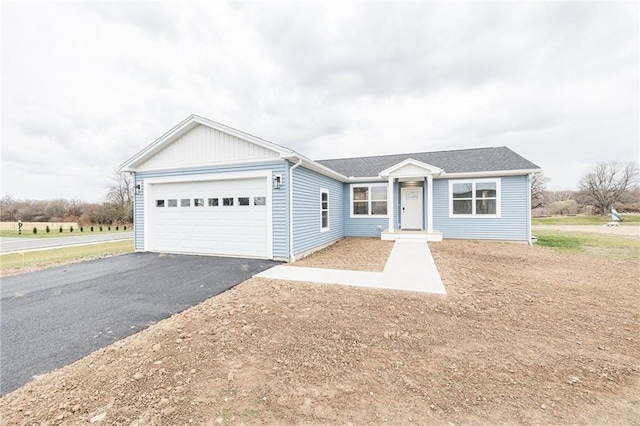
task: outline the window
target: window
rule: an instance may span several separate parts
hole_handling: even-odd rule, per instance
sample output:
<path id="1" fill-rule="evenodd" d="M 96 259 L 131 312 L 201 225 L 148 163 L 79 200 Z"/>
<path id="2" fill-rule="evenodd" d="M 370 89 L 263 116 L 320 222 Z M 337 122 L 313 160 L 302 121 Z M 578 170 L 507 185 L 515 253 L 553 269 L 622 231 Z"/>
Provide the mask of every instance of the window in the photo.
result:
<path id="1" fill-rule="evenodd" d="M 217 206 L 218 206 L 218 198 L 209 198 L 208 201 L 208 206 L 212 207 Z"/>
<path id="2" fill-rule="evenodd" d="M 190 199 L 181 199 L 181 207 L 190 207 Z"/>
<path id="3" fill-rule="evenodd" d="M 156 200 L 156 207 L 164 207 L 165 205 L 165 200 Z"/>
<path id="4" fill-rule="evenodd" d="M 249 206 L 250 204 L 249 200 L 251 199 L 248 197 L 238 197 L 238 205 L 241 206 Z"/>
<path id="5" fill-rule="evenodd" d="M 351 214 L 352 217 L 372 216 L 383 216 L 387 215 L 387 184 L 372 184 L 368 185 L 352 185 L 351 188 L 352 207 Z"/>
<path id="6" fill-rule="evenodd" d="M 233 206 L 233 198 L 223 198 L 223 206 Z"/>
<path id="7" fill-rule="evenodd" d="M 450 194 L 450 217 L 463 216 L 471 216 L 500 217 L 500 179 L 479 179 L 477 180 L 471 180 L 457 181 L 453 180 L 449 182 Z"/>
<path id="8" fill-rule="evenodd" d="M 321 231 L 325 231 L 329 230 L 329 195 L 328 190 L 321 189 L 320 198 L 320 204 L 321 226 Z"/>
<path id="9" fill-rule="evenodd" d="M 171 199 L 167 200 L 168 204 L 168 207 L 177 207 L 177 199 Z"/>
<path id="10" fill-rule="evenodd" d="M 204 199 L 200 198 L 196 198 L 195 200 L 194 198 L 194 207 L 204 207 Z"/>
<path id="11" fill-rule="evenodd" d="M 254 197 L 254 206 L 265 206 L 266 204 L 266 197 Z"/>

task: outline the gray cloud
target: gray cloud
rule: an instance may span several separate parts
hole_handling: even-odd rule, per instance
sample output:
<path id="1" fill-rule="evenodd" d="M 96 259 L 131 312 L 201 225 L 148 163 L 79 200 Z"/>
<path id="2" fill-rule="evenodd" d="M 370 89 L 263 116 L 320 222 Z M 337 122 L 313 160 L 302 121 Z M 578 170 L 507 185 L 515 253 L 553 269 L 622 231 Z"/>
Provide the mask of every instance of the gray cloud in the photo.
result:
<path id="1" fill-rule="evenodd" d="M 554 186 L 572 188 L 585 168 L 598 160 L 638 158 L 638 4 L 628 3 L 376 3 L 152 3 L 24 3 L 3 5 L 2 155 L 3 191 L 17 197 L 47 198 L 64 186 L 68 197 L 95 199 L 115 167 L 190 114 L 196 113 L 300 151 L 315 158 L 485 146 L 507 145 L 544 167 Z"/>

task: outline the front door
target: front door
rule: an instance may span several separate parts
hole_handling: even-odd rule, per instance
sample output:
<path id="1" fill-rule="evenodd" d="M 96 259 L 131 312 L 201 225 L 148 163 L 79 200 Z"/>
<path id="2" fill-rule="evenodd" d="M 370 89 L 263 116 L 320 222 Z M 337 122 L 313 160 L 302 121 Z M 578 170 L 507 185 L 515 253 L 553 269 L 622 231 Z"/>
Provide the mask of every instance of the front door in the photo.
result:
<path id="1" fill-rule="evenodd" d="M 405 187 L 401 189 L 401 229 L 407 230 L 408 229 L 422 230 L 423 226 L 423 189 L 420 187 Z"/>

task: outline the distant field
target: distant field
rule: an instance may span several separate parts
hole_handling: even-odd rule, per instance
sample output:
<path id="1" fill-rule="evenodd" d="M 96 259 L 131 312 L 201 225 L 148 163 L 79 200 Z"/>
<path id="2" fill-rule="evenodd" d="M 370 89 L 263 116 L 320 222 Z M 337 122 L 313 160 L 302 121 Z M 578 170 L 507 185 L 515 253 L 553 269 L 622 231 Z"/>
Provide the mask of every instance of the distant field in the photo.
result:
<path id="1" fill-rule="evenodd" d="M 611 215 L 603 216 L 579 215 L 577 216 L 547 217 L 541 218 L 532 218 L 532 225 L 596 225 L 605 224 L 611 221 Z M 640 215 L 621 215 L 620 225 L 633 224 L 640 224 Z"/>
<path id="2" fill-rule="evenodd" d="M 96 257 L 133 252 L 133 244 L 131 240 L 108 242 L 60 248 L 30 251 L 22 253 L 13 253 L 0 255 L 0 271 L 2 275 L 25 272 L 35 269 L 42 269 L 48 267 L 55 266 L 81 260 L 88 260 Z"/>
<path id="3" fill-rule="evenodd" d="M 78 227 L 78 229 L 74 229 L 73 233 L 66 229 L 61 232 L 57 229 L 53 229 L 48 233 L 45 231 L 39 230 L 35 235 L 32 229 L 23 229 L 20 236 L 17 231 L 9 230 L 11 231 L 0 231 L 0 237 L 27 238 L 55 238 L 87 235 L 120 233 L 125 232 L 132 232 L 133 228 L 129 225 L 125 231 L 121 225 L 118 231 L 116 231 L 113 225 L 109 231 L 107 226 L 103 226 L 103 230 L 101 232 L 99 226 L 94 226 L 94 231 L 92 232 L 89 227 L 84 227 L 82 233 Z"/>
<path id="4" fill-rule="evenodd" d="M 637 259 L 640 255 L 640 241 L 636 239 L 622 237 L 615 235 L 606 235 L 576 232 L 565 232 L 553 230 L 546 231 L 536 230 L 535 234 L 538 239 L 536 244 L 541 246 L 554 247 L 564 251 L 589 252 L 597 253 L 603 256 L 610 256 Z"/>

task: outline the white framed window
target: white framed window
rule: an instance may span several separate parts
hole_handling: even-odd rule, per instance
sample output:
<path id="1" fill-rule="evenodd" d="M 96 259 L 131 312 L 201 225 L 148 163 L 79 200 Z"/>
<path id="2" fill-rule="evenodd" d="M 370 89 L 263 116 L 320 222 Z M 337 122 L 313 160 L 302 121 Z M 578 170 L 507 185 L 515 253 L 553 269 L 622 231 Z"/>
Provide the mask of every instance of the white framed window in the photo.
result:
<path id="1" fill-rule="evenodd" d="M 491 179 L 449 180 L 449 218 L 470 217 L 497 218 L 501 217 L 501 181 L 498 177 Z"/>
<path id="2" fill-rule="evenodd" d="M 194 201 L 194 207 L 204 207 L 204 199 L 200 198 L 195 198 Z"/>
<path id="3" fill-rule="evenodd" d="M 156 200 L 156 207 L 165 207 L 165 200 Z"/>
<path id="4" fill-rule="evenodd" d="M 325 232 L 329 230 L 329 191 L 325 189 L 320 189 L 320 216 L 321 232 Z"/>
<path id="5" fill-rule="evenodd" d="M 385 183 L 376 183 L 372 184 L 352 184 L 350 188 L 350 218 L 365 217 L 386 217 L 388 208 L 387 203 L 387 193 L 388 185 Z"/>

